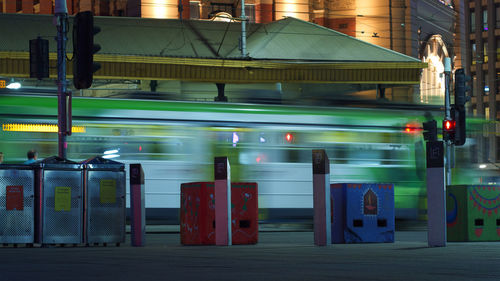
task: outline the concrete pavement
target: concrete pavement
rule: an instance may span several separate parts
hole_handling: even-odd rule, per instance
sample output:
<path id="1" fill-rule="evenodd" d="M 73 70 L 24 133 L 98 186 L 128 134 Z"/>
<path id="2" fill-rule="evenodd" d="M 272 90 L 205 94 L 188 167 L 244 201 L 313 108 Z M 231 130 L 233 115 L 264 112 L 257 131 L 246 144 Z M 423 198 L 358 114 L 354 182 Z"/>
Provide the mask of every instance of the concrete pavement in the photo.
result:
<path id="1" fill-rule="evenodd" d="M 0 248 L 0 281 L 37 280 L 234 280 L 250 280 L 254 281 L 269 280 L 500 280 L 500 242 L 448 243 L 447 247 L 437 248 L 427 248 L 426 231 L 396 231 L 396 243 L 378 244 L 337 244 L 324 247 L 313 246 L 313 233 L 308 231 L 302 232 L 261 232 L 258 245 L 238 245 L 226 247 L 210 246 L 181 246 L 179 233 L 159 233 L 147 234 L 145 247 L 136 248 L 131 246 L 127 235 L 127 242 L 119 247 L 112 246 L 102 247 L 4 248 Z"/>

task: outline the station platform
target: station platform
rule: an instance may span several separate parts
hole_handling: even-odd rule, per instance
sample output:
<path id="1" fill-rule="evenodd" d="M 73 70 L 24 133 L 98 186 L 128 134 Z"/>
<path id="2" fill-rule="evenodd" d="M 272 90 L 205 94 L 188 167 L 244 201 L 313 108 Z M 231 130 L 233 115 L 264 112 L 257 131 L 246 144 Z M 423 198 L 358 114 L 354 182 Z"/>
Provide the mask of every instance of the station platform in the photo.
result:
<path id="1" fill-rule="evenodd" d="M 254 281 L 271 280 L 500 280 L 500 242 L 448 243 L 446 247 L 432 248 L 427 247 L 427 233 L 423 231 L 396 231 L 395 243 L 357 244 L 338 244 L 321 247 L 313 245 L 313 231 L 264 231 L 259 233 L 259 243 L 255 245 L 215 246 L 181 246 L 179 232 L 158 232 L 146 233 L 146 247 L 131 247 L 128 234 L 126 243 L 119 246 L 74 247 L 26 248 L 0 247 L 0 281 L 43 280 L 134 280 L 250 280 Z"/>

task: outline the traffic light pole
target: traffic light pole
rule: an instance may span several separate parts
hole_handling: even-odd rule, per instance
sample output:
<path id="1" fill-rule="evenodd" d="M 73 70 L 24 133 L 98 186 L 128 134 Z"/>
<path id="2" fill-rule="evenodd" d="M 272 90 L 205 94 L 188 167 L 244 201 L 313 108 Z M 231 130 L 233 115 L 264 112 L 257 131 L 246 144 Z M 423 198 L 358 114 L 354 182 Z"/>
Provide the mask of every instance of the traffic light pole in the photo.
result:
<path id="1" fill-rule="evenodd" d="M 56 0 L 55 5 L 55 12 L 57 32 L 57 67 L 58 77 L 57 81 L 58 89 L 58 156 L 66 159 L 67 143 L 66 137 L 68 133 L 68 111 L 69 95 L 67 92 L 66 67 L 66 52 L 68 16 L 67 11 L 66 0 Z"/>
<path id="2" fill-rule="evenodd" d="M 444 64 L 445 82 L 445 119 L 450 120 L 451 118 L 451 108 L 450 87 L 451 65 L 451 59 L 448 57 L 444 59 L 445 65 Z M 446 185 L 451 185 L 451 163 L 452 159 L 451 155 L 452 149 L 452 140 L 445 140 L 446 152 L 446 158 L 445 156 L 446 163 L 445 168 L 446 166 Z"/>

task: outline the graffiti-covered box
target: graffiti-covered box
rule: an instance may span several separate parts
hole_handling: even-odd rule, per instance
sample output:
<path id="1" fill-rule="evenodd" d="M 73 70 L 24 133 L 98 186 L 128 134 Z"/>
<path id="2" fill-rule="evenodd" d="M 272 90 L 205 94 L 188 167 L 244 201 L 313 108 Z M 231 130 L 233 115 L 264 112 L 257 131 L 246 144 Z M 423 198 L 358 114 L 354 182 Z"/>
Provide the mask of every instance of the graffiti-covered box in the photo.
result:
<path id="1" fill-rule="evenodd" d="M 215 207 L 214 182 L 194 182 L 190 183 L 185 183 L 181 184 L 180 220 L 181 245 L 210 245 L 215 244 Z"/>
<path id="2" fill-rule="evenodd" d="M 393 184 L 364 183 L 340 183 L 331 185 L 332 236 L 332 243 L 357 243 L 380 242 L 394 242 L 395 221 L 394 214 L 394 188 Z"/>
<path id="3" fill-rule="evenodd" d="M 236 182 L 231 184 L 231 199 L 232 243 L 233 245 L 238 244 L 256 244 L 258 241 L 258 188 L 257 183 L 240 183 Z"/>
<path id="4" fill-rule="evenodd" d="M 500 241 L 500 186 L 486 185 L 463 185 L 459 186 L 448 186 L 446 203 L 447 213 L 447 240 L 452 242 L 461 241 Z"/>
<path id="5" fill-rule="evenodd" d="M 181 244 L 186 245 L 215 245 L 215 203 L 214 182 L 181 183 L 180 225 Z M 257 183 L 231 183 L 231 213 L 232 235 L 232 244 L 255 244 L 258 240 L 258 194 Z"/>

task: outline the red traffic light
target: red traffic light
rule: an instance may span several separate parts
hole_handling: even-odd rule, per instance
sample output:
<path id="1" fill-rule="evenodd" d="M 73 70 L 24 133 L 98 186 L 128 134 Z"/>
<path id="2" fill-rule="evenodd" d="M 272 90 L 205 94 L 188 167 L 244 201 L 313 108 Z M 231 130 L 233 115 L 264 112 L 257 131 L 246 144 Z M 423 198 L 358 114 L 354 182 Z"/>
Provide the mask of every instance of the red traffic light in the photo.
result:
<path id="1" fill-rule="evenodd" d="M 456 122 L 453 120 L 443 120 L 443 130 L 448 131 L 453 131 L 455 130 Z"/>
<path id="2" fill-rule="evenodd" d="M 285 138 L 288 143 L 291 143 L 293 141 L 294 137 L 291 133 L 286 133 Z"/>
<path id="3" fill-rule="evenodd" d="M 444 121 L 443 119 L 443 140 L 446 141 L 451 141 L 453 142 L 455 138 L 455 133 L 456 121 L 454 120 L 445 119 Z"/>

